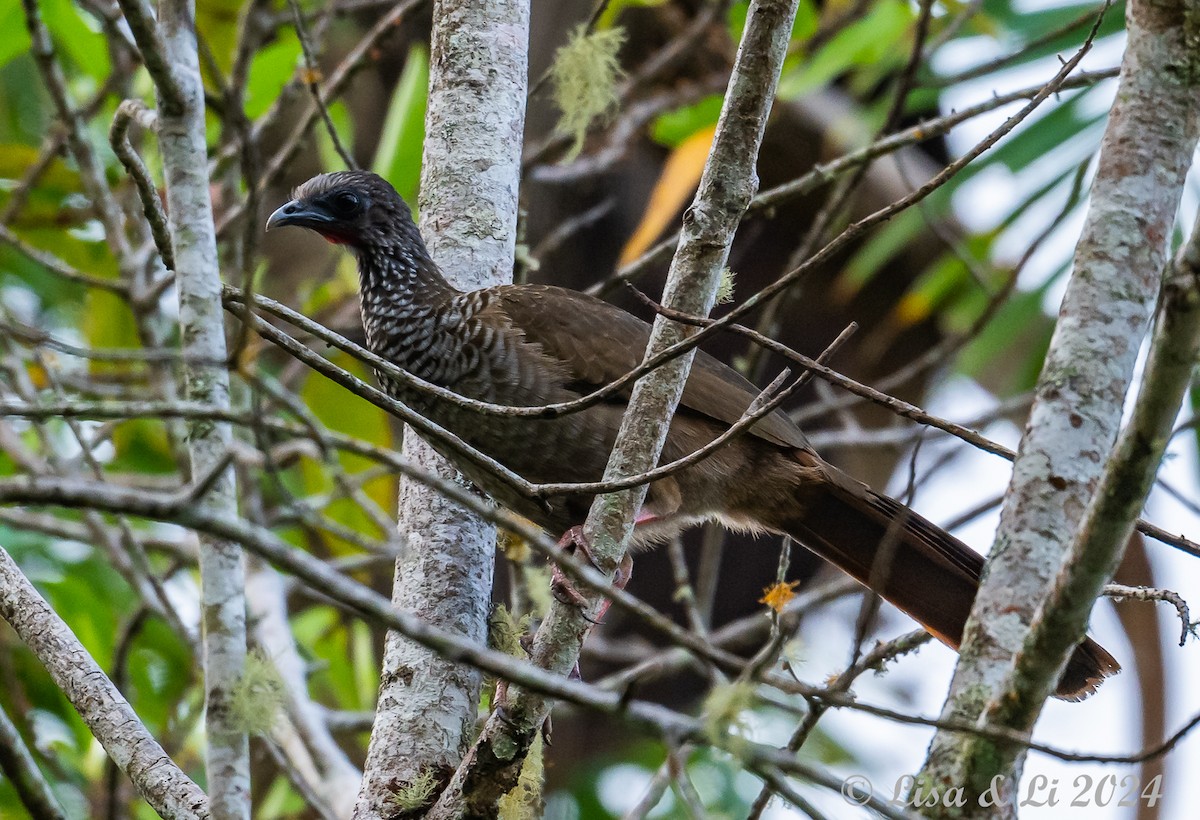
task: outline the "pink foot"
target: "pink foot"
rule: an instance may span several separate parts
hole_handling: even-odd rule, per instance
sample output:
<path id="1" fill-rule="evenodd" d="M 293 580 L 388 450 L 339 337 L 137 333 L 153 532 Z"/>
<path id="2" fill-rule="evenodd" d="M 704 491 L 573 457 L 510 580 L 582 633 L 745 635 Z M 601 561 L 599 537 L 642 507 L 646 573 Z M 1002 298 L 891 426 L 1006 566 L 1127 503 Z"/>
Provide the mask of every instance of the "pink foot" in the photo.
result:
<path id="1" fill-rule="evenodd" d="M 560 602 L 570 604 L 582 609 L 587 607 L 588 601 L 578 590 L 559 565 L 555 564 L 552 572 L 551 589 Z M 588 543 L 581 526 L 575 526 L 568 530 L 558 542 L 558 547 L 569 554 L 580 556 L 589 564 L 596 566 Z M 612 584 L 616 589 L 623 589 L 631 578 L 633 561 L 631 556 L 626 552 L 614 573 Z M 611 603 L 606 599 L 602 604 L 594 623 L 599 623 Z"/>

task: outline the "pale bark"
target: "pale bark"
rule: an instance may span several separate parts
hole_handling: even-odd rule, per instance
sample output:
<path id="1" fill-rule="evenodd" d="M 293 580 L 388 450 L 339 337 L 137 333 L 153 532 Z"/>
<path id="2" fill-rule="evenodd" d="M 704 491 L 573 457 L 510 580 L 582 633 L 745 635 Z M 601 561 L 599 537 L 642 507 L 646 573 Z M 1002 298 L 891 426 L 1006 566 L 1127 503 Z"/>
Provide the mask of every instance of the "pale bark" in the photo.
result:
<path id="1" fill-rule="evenodd" d="M 208 801 L 203 791 L 175 765 L 141 722 L 129 704 L 67 626 L 50 607 L 16 565 L 7 551 L 0 547 L 0 614 L 39 660 L 113 761 L 130 779 L 140 794 L 160 816 L 169 820 L 202 820 L 210 816 Z"/>
<path id="2" fill-rule="evenodd" d="M 528 0 L 440 0 L 434 4 L 430 84 L 420 197 L 420 226 L 432 256 L 457 288 L 470 290 L 511 281 L 516 236 L 517 202 L 527 83 Z M 429 771 L 447 781 L 471 741 L 482 685 L 482 673 L 393 632 L 387 636 L 377 712 L 355 818 L 389 817 L 394 789 Z M 494 565 L 495 527 L 424 484 L 403 478 L 400 493 L 400 530 L 407 547 L 396 565 L 392 603 L 432 625 L 485 645 Z M 404 455 L 423 470 L 464 483 L 453 468 L 408 428 L 404 440 Z"/>
<path id="3" fill-rule="evenodd" d="M 1195 3 L 1133 1 L 1127 8 L 1128 42 L 1117 95 L 1103 140 L 1086 223 L 1076 251 L 1075 264 L 1014 469 L 986 579 L 966 629 L 961 659 L 942 717 L 972 721 L 984 713 L 999 726 L 1030 730 L 1078 632 L 1065 637 L 1046 658 L 1020 660 L 1030 625 L 1041 603 L 1066 581 L 1056 581 L 1066 551 L 1098 486 L 1115 441 L 1135 361 L 1166 260 L 1166 240 L 1171 234 L 1184 181 L 1196 143 L 1200 58 L 1187 34 L 1198 25 Z M 943 730 L 935 737 L 921 782 L 926 788 L 966 787 L 966 807 L 952 812 L 956 816 L 996 816 L 997 811 L 1015 814 L 1015 807 L 981 808 L 976 798 L 996 776 L 1019 777 L 1023 754 L 1011 745 L 997 754 L 997 745 Z M 1024 706 L 1000 720 L 1003 710 L 996 706 L 1020 698 Z M 944 806 L 929 813 L 950 816 Z M 1022 674 L 1012 677 L 1019 662 Z"/>
<path id="4" fill-rule="evenodd" d="M 123 0 L 122 6 L 155 82 L 159 123 L 158 138 L 163 163 L 171 240 L 174 251 L 187 399 L 224 411 L 230 408 L 229 374 L 223 363 L 227 357 L 219 267 L 207 169 L 204 96 L 199 67 L 192 0 L 163 0 L 155 25 L 144 2 Z M 234 725 L 228 707 L 229 698 L 244 669 L 246 642 L 243 557 L 239 545 L 202 534 L 199 540 L 203 645 L 206 698 L 207 776 L 213 816 L 219 820 L 248 818 L 250 809 L 249 755 L 246 732 Z M 192 419 L 187 425 L 191 476 L 205 475 L 227 455 L 232 438 L 230 424 Z M 238 510 L 234 473 L 226 469 L 199 503 L 218 514 L 236 518 Z"/>
<path id="5" fill-rule="evenodd" d="M 695 199 L 685 215 L 681 241 L 670 270 L 663 302 L 670 309 L 703 317 L 712 307 L 733 236 L 757 186 L 756 161 L 797 8 L 797 0 L 759 0 L 752 2 L 712 147 Z M 497 800 L 515 784 L 528 748 L 550 711 L 551 701 L 538 694 L 510 687 L 504 703 L 494 710 L 483 731 L 428 817 L 432 819 L 494 816 Z M 637 382 L 604 476 L 606 480 L 643 473 L 657 464 L 671 419 L 680 398 L 694 356 L 691 352 L 664 365 Z M 622 557 L 646 489 L 645 485 L 597 498 L 583 528 L 597 566 L 611 578 Z M 566 675 L 576 664 L 582 644 L 597 616 L 603 598 L 593 595 L 586 610 L 556 601 L 536 635 L 531 656 L 539 666 Z M 647 358 L 694 333 L 696 328 L 657 318 L 646 353 Z"/>

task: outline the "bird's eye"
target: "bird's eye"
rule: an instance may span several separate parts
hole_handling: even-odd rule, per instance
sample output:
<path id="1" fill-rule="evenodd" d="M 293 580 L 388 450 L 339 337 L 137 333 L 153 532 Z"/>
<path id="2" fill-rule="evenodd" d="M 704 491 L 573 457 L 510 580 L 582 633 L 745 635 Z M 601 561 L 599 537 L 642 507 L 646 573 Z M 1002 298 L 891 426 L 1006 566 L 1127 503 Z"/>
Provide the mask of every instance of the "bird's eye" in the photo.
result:
<path id="1" fill-rule="evenodd" d="M 348 191 L 344 191 L 336 194 L 330 198 L 329 203 L 338 215 L 345 217 L 356 215 L 361 207 L 361 199 L 357 194 Z"/>

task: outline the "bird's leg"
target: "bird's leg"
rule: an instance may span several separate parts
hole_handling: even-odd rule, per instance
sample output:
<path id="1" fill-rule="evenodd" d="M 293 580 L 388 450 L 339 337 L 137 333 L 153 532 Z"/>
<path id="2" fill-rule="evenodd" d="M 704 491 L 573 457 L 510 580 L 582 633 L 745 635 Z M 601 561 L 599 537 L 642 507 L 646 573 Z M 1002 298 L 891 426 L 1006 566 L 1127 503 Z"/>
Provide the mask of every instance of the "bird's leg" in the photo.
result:
<path id="1" fill-rule="evenodd" d="M 576 588 L 558 563 L 554 563 L 552 572 L 551 591 L 560 602 L 573 605 L 584 611 L 589 602 Z M 591 566 L 596 567 L 587 538 L 584 534 L 582 526 L 574 526 L 567 531 L 557 543 L 559 549 L 573 555 L 580 555 Z M 631 578 L 633 561 L 631 555 L 625 553 L 614 572 L 612 586 L 622 590 Z M 508 683 L 500 679 L 496 685 L 493 698 L 493 708 L 503 717 L 508 694 Z M 541 728 L 542 737 L 547 746 L 551 745 L 552 723 L 548 714 Z M 585 618 L 593 623 L 600 623 L 611 602 L 605 598 L 601 605 L 595 621 Z M 527 653 L 532 652 L 533 636 L 525 635 L 519 641 Z M 577 661 L 568 674 L 568 679 L 583 680 L 579 665 Z M 634 524 L 652 518 L 647 514 L 640 514 Z"/>
<path id="2" fill-rule="evenodd" d="M 555 564 L 552 574 L 551 589 L 560 602 L 571 604 L 581 609 L 586 609 L 587 601 L 563 571 L 559 565 Z M 567 531 L 558 542 L 558 548 L 573 555 L 581 555 L 586 562 L 596 567 L 587 538 L 584 533 L 582 526 L 574 526 Z M 613 574 L 612 585 L 618 589 L 623 589 L 631 578 L 633 561 L 630 553 L 625 553 Z M 604 600 L 594 622 L 599 623 L 610 605 L 610 601 Z M 652 515 L 642 511 L 635 520 L 635 524 L 652 519 Z"/>
<path id="3" fill-rule="evenodd" d="M 551 590 L 561 603 L 573 605 L 583 610 L 587 604 L 586 600 L 566 575 L 559 564 L 555 562 L 552 569 Z M 586 539 L 581 526 L 573 526 L 560 539 L 557 544 L 559 550 L 573 554 L 582 552 L 590 563 L 594 563 L 586 546 Z"/>
<path id="4" fill-rule="evenodd" d="M 578 590 L 559 564 L 555 563 L 552 572 L 551 591 L 560 602 L 573 605 L 584 612 L 589 602 Z M 573 526 L 558 541 L 558 548 L 573 555 L 580 555 L 591 566 L 598 568 L 591 552 L 589 543 L 582 526 Z M 633 562 L 632 556 L 626 551 L 614 572 L 611 586 L 622 590 L 631 578 Z M 601 622 L 612 601 L 606 598 L 602 601 L 594 621 L 585 614 L 584 618 L 594 625 Z M 546 745 L 550 744 L 551 725 L 549 715 L 542 727 L 542 734 Z M 568 675 L 570 679 L 583 680 L 577 660 Z M 635 520 L 635 525 L 640 522 L 650 520 L 653 516 L 643 512 Z"/>

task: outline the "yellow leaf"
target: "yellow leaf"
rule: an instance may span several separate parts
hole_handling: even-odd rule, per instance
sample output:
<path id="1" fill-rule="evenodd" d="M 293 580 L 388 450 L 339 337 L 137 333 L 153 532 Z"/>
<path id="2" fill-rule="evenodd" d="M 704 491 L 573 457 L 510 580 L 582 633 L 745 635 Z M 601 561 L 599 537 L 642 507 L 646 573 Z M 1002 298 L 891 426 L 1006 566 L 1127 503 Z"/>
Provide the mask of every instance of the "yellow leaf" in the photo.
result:
<path id="1" fill-rule="evenodd" d="M 625 265 L 637 259 L 654 243 L 687 200 L 693 195 L 702 174 L 715 132 L 715 124 L 706 127 L 684 140 L 672 151 L 652 192 L 641 222 L 623 249 L 618 264 Z"/>
<path id="2" fill-rule="evenodd" d="M 26 362 L 26 368 L 31 384 L 38 389 L 44 389 L 49 386 L 49 382 L 47 372 L 41 365 L 34 362 Z"/>
<path id="3" fill-rule="evenodd" d="M 905 327 L 914 325 L 924 320 L 931 314 L 933 307 L 931 301 L 926 294 L 909 292 L 901 299 L 894 310 L 894 317 L 900 326 Z"/>

